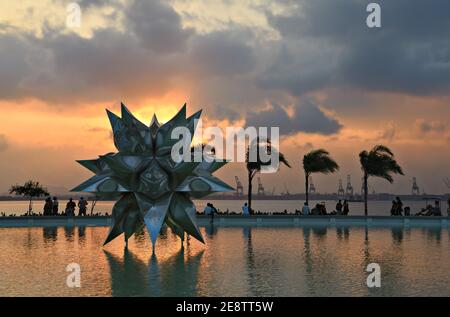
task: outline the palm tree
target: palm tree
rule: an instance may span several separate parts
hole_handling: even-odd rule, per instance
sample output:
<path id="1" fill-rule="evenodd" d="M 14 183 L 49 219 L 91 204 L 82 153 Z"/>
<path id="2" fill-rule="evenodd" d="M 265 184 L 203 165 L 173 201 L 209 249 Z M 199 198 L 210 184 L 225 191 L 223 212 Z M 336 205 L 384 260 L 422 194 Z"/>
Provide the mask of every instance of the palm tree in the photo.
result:
<path id="1" fill-rule="evenodd" d="M 260 142 L 259 138 L 256 139 L 256 144 L 252 144 L 247 147 L 246 156 L 246 166 L 248 173 L 248 208 L 251 213 L 252 191 L 252 182 L 255 175 L 262 170 L 263 167 L 271 166 L 271 159 L 267 162 L 263 162 L 259 154 L 260 149 L 265 147 L 265 150 L 268 155 L 272 155 L 272 151 L 278 153 L 279 162 L 280 162 L 287 166 L 291 168 L 288 162 L 282 153 L 278 152 L 275 148 L 272 147 L 270 139 L 264 144 Z M 250 161 L 250 147 L 256 147 L 256 161 Z"/>
<path id="2" fill-rule="evenodd" d="M 9 193 L 11 194 L 20 195 L 28 198 L 29 199 L 29 203 L 28 214 L 31 215 L 32 211 L 32 201 L 34 197 L 48 196 L 49 194 L 45 188 L 38 182 L 36 182 L 31 180 L 22 185 L 14 185 L 10 188 Z"/>
<path id="3" fill-rule="evenodd" d="M 309 178 L 312 173 L 316 173 L 329 174 L 333 173 L 339 170 L 339 165 L 330 157 L 329 152 L 323 149 L 317 149 L 319 150 L 314 150 L 304 155 L 303 160 L 303 166 L 305 177 L 305 189 L 306 203 L 310 202 L 309 201 Z"/>
<path id="4" fill-rule="evenodd" d="M 404 175 L 402 168 L 398 164 L 394 158 L 393 152 L 387 147 L 383 145 L 376 145 L 368 152 L 364 150 L 359 154 L 361 166 L 363 173 L 364 201 L 365 215 L 368 216 L 367 200 L 368 202 L 368 177 L 371 176 L 379 177 L 384 179 L 393 184 L 393 179 L 392 174 L 397 174 Z"/>

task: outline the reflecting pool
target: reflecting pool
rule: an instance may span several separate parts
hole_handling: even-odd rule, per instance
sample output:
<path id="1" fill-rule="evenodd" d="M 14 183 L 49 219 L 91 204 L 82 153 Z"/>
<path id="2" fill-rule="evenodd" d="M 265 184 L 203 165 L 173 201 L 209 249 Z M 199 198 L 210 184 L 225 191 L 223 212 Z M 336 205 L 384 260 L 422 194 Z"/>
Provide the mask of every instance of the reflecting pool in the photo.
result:
<path id="1" fill-rule="evenodd" d="M 118 238 L 106 247 L 101 247 L 109 228 L 94 227 L 0 228 L 0 296 L 413 296 L 450 296 L 450 234 L 448 229 L 430 228 L 418 228 L 310 227 L 291 228 L 253 227 L 209 227 L 200 228 L 207 244 L 203 245 L 192 238 L 182 249 L 180 240 L 169 230 L 163 231 L 157 243 L 156 253 L 152 254 L 151 243 L 146 232 L 141 232 L 130 239 L 128 250 L 124 249 L 123 241 Z M 381 288 L 368 288 L 366 282 L 368 274 L 365 269 L 369 263 L 378 263 L 381 268 Z M 68 288 L 66 281 L 68 274 L 66 268 L 69 263 L 79 263 L 81 270 L 81 288 Z"/>

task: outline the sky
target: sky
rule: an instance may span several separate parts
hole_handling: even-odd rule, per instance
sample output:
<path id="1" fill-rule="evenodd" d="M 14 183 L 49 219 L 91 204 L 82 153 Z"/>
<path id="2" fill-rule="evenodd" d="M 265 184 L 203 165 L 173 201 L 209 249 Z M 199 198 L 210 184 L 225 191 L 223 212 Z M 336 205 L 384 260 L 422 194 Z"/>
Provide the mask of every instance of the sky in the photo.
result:
<path id="1" fill-rule="evenodd" d="M 381 7 L 382 28 L 368 28 L 366 22 L 368 1 L 360 0 L 244 0 L 202 1 L 174 0 L 170 1 L 94 0 L 78 1 L 82 13 L 80 27 L 70 27 L 67 23 L 69 1 L 57 0 L 0 1 L 0 193 L 6 192 L 11 185 L 31 179 L 38 180 L 50 188 L 72 188 L 91 175 L 74 160 L 92 158 L 115 150 L 105 109 L 119 113 L 121 101 L 144 122 L 149 123 L 154 112 L 162 122 L 169 120 L 186 102 L 189 114 L 203 108 L 203 126 L 279 126 L 281 135 L 280 149 L 292 165 L 291 169 L 282 167 L 278 173 L 260 175 L 267 191 L 283 192 L 286 185 L 291 193 L 304 191 L 304 178 L 301 166 L 302 155 L 313 149 L 326 148 L 341 166 L 336 175 L 313 175 L 318 192 L 336 192 L 339 178 L 345 181 L 348 173 L 357 192 L 362 186 L 358 153 L 377 144 L 389 145 L 406 174 L 396 177 L 393 184 L 370 178 L 370 188 L 376 192 L 411 193 L 412 176 L 417 178 L 421 193 L 449 193 L 442 179 L 450 176 L 450 121 L 450 2 L 446 0 L 413 0 L 377 1 Z M 246 186 L 245 166 L 241 163 L 231 163 L 218 172 L 218 176 L 233 185 L 236 174 Z"/>

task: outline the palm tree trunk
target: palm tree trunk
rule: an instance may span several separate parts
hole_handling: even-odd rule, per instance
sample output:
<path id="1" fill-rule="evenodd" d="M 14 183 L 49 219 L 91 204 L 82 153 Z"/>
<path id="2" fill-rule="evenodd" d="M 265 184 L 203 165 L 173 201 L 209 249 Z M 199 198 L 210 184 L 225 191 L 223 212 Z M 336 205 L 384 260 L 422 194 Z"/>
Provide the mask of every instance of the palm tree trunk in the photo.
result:
<path id="1" fill-rule="evenodd" d="M 248 175 L 248 205 L 250 215 L 252 210 L 251 206 L 252 200 L 252 177 L 253 179 L 251 172 L 249 172 Z"/>
<path id="2" fill-rule="evenodd" d="M 32 209 L 32 196 L 29 197 L 29 202 L 28 215 L 31 215 Z"/>
<path id="3" fill-rule="evenodd" d="M 368 176 L 366 172 L 364 174 L 364 208 L 365 216 L 368 216 Z"/>
<path id="4" fill-rule="evenodd" d="M 305 199 L 307 204 L 309 205 L 309 189 L 308 191 L 309 185 L 309 177 L 308 173 L 305 172 Z"/>

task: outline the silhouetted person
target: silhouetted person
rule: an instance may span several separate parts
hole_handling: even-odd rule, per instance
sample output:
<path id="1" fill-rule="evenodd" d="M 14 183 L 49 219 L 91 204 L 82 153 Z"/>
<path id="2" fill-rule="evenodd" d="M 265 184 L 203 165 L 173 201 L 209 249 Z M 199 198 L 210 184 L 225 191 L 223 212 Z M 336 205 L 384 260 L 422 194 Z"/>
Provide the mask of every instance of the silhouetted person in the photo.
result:
<path id="1" fill-rule="evenodd" d="M 448 204 L 448 206 L 447 211 L 449 217 L 450 215 L 450 197 L 447 202 Z"/>
<path id="2" fill-rule="evenodd" d="M 212 211 L 211 204 L 209 203 L 207 203 L 204 209 L 204 214 L 206 215 L 210 215 Z"/>
<path id="3" fill-rule="evenodd" d="M 397 215 L 397 204 L 396 200 L 394 200 L 392 201 L 391 212 L 391 216 L 393 216 Z"/>
<path id="4" fill-rule="evenodd" d="M 327 215 L 327 212 L 326 207 L 324 202 L 318 206 L 320 206 L 319 209 L 320 207 L 319 211 L 320 209 L 320 215 Z"/>
<path id="5" fill-rule="evenodd" d="M 338 215 L 342 215 L 342 210 L 343 206 L 341 201 L 340 199 L 336 205 L 336 214 Z"/>
<path id="6" fill-rule="evenodd" d="M 211 220 L 211 224 L 214 220 L 214 215 L 219 213 L 218 212 L 218 211 L 212 203 L 209 203 L 209 206 L 211 210 L 210 212 Z"/>
<path id="7" fill-rule="evenodd" d="M 53 204 L 51 198 L 49 197 L 47 197 L 45 201 L 43 215 L 46 216 L 50 216 L 52 213 Z"/>
<path id="8" fill-rule="evenodd" d="M 406 216 L 410 216 L 410 207 L 408 206 L 404 208 L 404 215 Z"/>
<path id="9" fill-rule="evenodd" d="M 305 215 L 309 215 L 310 213 L 310 209 L 307 202 L 305 202 L 303 207 L 302 208 L 302 214 Z"/>
<path id="10" fill-rule="evenodd" d="M 403 212 L 403 204 L 400 198 L 397 195 L 396 199 L 397 209 L 397 215 L 401 216 Z"/>
<path id="11" fill-rule="evenodd" d="M 79 216 L 86 216 L 86 212 L 88 203 L 83 197 L 81 197 L 78 203 L 79 211 Z"/>
<path id="12" fill-rule="evenodd" d="M 349 213 L 349 204 L 347 200 L 344 200 L 343 207 L 343 215 L 348 215 Z"/>
<path id="13" fill-rule="evenodd" d="M 75 211 L 76 205 L 72 198 L 70 198 L 66 205 L 66 209 L 65 210 L 66 216 L 73 216 L 75 215 Z"/>
<path id="14" fill-rule="evenodd" d="M 436 216 L 440 216 L 442 215 L 439 201 L 437 199 L 435 202 L 435 205 L 433 209 L 433 215 Z"/>
<path id="15" fill-rule="evenodd" d="M 426 208 L 422 208 L 420 212 L 415 215 L 417 216 L 429 216 L 433 214 L 433 209 L 432 205 L 427 205 L 427 207 Z"/>
<path id="16" fill-rule="evenodd" d="M 320 215 L 320 205 L 318 204 L 316 204 L 314 208 L 311 210 L 311 214 L 314 215 Z"/>
<path id="17" fill-rule="evenodd" d="M 247 203 L 246 202 L 242 208 L 242 213 L 245 217 L 246 216 L 250 215 L 250 211 Z"/>
<path id="18" fill-rule="evenodd" d="M 53 197 L 52 208 L 52 214 L 54 215 L 58 215 L 59 207 L 59 203 L 57 197 L 55 197 L 57 196 Z"/>

